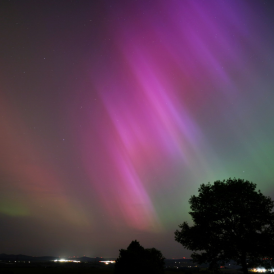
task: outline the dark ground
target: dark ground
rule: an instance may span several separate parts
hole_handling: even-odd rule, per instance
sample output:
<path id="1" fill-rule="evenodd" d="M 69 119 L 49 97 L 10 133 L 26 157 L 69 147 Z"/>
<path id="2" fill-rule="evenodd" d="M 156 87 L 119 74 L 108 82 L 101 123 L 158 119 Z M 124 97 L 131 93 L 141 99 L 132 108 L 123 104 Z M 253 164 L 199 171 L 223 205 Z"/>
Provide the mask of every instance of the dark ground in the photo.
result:
<path id="1" fill-rule="evenodd" d="M 114 265 L 91 264 L 89 263 L 55 263 L 52 262 L 48 263 L 32 263 L 28 264 L 24 263 L 0 263 L 0 274 L 109 274 L 113 273 Z M 197 269 L 180 269 L 182 270 L 174 269 L 167 269 L 164 274 L 211 274 L 213 273 L 202 269 L 195 268 Z M 221 273 L 224 274 L 231 274 L 242 273 L 235 270 L 222 270 Z"/>

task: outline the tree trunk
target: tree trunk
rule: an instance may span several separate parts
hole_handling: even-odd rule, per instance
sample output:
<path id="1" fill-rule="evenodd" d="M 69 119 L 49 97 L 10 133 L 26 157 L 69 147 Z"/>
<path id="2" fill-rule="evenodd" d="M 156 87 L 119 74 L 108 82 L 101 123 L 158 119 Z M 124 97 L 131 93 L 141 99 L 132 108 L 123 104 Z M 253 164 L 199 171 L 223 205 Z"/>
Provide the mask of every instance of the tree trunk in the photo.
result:
<path id="1" fill-rule="evenodd" d="M 241 263 L 243 271 L 243 274 L 248 274 L 248 271 L 246 259 L 246 252 L 243 252 L 241 258 Z"/>

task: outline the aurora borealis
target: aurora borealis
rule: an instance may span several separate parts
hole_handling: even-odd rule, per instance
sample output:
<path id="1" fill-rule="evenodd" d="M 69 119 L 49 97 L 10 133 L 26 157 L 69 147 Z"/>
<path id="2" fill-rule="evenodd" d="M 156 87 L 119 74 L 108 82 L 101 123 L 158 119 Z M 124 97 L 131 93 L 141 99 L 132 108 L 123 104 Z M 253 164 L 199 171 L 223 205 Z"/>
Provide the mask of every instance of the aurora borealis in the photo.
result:
<path id="1" fill-rule="evenodd" d="M 36 255 L 81 256 L 118 256 L 119 248 L 126 248 L 131 241 L 136 239 L 145 247 L 156 247 L 166 258 L 189 256 L 190 252 L 174 241 L 174 232 L 182 222 L 189 219 L 188 199 L 196 193 L 200 184 L 235 177 L 253 181 L 264 194 L 274 197 L 274 107 L 274 50 L 273 17 L 274 5 L 272 1 L 240 0 L 127 0 L 70 1 L 12 0 L 0 2 L 0 55 L 0 224 L 2 237 L 0 253 Z"/>

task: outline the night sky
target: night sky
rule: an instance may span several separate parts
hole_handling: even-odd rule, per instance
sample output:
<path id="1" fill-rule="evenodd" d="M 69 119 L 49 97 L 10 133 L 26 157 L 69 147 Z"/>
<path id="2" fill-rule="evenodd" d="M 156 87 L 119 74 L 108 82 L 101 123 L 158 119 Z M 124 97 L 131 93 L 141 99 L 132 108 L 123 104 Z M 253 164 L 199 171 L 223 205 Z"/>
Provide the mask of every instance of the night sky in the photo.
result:
<path id="1" fill-rule="evenodd" d="M 96 256 L 115 257 L 135 239 L 146 248 L 156 247 L 168 258 L 189 257 L 190 253 L 174 240 L 174 232 L 183 221 L 190 220 L 188 199 L 198 193 L 199 184 L 235 177 L 253 181 L 264 194 L 274 197 L 274 20 L 274 1 L 233 0 L 44 0 L 8 1 L 0 0 L 0 249 L 0 253 L 33 255 L 80 256 Z"/>

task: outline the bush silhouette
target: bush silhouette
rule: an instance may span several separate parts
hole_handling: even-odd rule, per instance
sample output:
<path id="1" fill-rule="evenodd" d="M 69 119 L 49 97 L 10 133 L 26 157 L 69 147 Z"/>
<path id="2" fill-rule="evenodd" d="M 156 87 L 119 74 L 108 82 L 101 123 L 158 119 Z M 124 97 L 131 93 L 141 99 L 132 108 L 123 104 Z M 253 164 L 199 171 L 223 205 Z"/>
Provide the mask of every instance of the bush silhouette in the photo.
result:
<path id="1" fill-rule="evenodd" d="M 127 274 L 131 273 L 134 274 L 141 273 L 160 274 L 164 273 L 164 265 L 165 267 L 164 260 L 165 260 L 160 251 L 154 248 L 149 249 L 145 249 L 145 248 L 141 246 L 139 242 L 135 240 L 136 241 L 132 241 L 126 250 L 122 249 L 120 250 L 120 254 L 116 261 L 114 274 Z"/>

